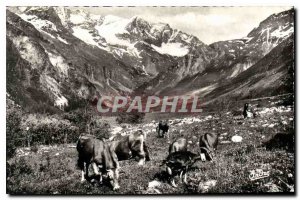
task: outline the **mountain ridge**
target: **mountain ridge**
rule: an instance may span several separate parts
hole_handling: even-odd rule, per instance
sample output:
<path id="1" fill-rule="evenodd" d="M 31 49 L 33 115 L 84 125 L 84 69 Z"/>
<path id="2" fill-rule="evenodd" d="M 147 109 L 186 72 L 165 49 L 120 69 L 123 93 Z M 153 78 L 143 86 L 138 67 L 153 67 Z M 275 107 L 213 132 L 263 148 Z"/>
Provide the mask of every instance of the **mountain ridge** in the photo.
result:
<path id="1" fill-rule="evenodd" d="M 192 94 L 207 98 L 219 98 L 213 95 L 224 86 L 223 82 L 230 82 L 252 67 L 293 34 L 294 28 L 294 9 L 272 15 L 263 21 L 244 38 L 217 42 L 207 45 L 194 36 L 173 28 L 164 23 L 150 23 L 138 16 L 126 19 L 109 16 L 94 15 L 84 11 L 76 11 L 61 7 L 29 7 L 25 9 L 18 9 L 14 7 L 7 10 L 7 73 L 8 79 L 7 90 L 15 99 L 18 92 L 23 93 L 22 100 L 17 100 L 25 107 L 34 102 L 41 106 L 48 105 L 49 110 L 57 108 L 64 110 L 73 109 L 79 106 L 84 106 L 87 100 L 92 100 L 102 95 L 133 95 L 137 94 L 156 95 Z M 40 94 L 42 101 L 35 100 L 36 94 Z M 23 75 L 15 77 L 11 73 L 16 72 Z M 14 81 L 18 82 L 19 89 L 13 86 Z"/>

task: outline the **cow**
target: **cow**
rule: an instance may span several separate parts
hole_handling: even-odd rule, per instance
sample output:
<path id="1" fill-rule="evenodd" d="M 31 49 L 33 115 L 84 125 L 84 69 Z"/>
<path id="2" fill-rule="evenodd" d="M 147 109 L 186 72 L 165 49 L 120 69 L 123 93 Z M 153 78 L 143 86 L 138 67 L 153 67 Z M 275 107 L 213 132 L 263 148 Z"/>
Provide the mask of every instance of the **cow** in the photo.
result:
<path id="1" fill-rule="evenodd" d="M 245 103 L 244 105 L 243 114 L 244 118 L 255 118 L 257 115 L 252 107 L 249 103 Z"/>
<path id="2" fill-rule="evenodd" d="M 206 160 L 211 161 L 213 159 L 215 150 L 216 150 L 218 143 L 218 135 L 215 133 L 205 133 L 205 134 L 200 136 L 199 144 L 200 152 L 201 154 L 202 152 L 205 156 Z"/>
<path id="3" fill-rule="evenodd" d="M 150 158 L 148 148 L 145 142 L 145 136 L 142 130 L 138 130 L 138 131 L 131 133 L 131 134 L 121 138 L 121 139 L 114 141 L 111 142 L 111 146 L 113 150 L 116 154 L 119 161 L 126 160 L 133 158 L 138 157 L 139 159 L 138 165 L 144 165 L 145 161 L 150 161 Z"/>
<path id="4" fill-rule="evenodd" d="M 192 166 L 196 161 L 201 160 L 201 156 L 196 154 L 189 151 L 179 151 L 169 154 L 168 156 L 163 162 L 161 166 L 166 165 L 166 170 L 168 174 L 170 177 L 170 182 L 173 187 L 177 187 L 177 186 L 174 179 L 176 175 L 180 174 L 180 180 L 183 180 L 184 183 L 187 184 L 187 178 L 186 174 L 187 172 Z M 182 177 L 184 174 L 184 180 Z"/>
<path id="5" fill-rule="evenodd" d="M 110 183 L 114 191 L 120 188 L 118 181 L 119 174 L 118 169 L 119 171 L 119 165 L 118 161 L 117 156 L 110 146 L 105 142 L 96 138 L 95 136 L 87 134 L 88 135 L 81 135 L 77 141 L 78 161 L 78 165 L 81 170 L 82 174 L 81 182 L 85 181 L 84 170 L 84 164 L 86 169 L 86 178 L 88 178 L 88 173 L 89 165 L 91 164 L 94 172 L 96 176 L 99 176 L 99 182 L 102 183 L 102 174 L 107 174 Z M 99 170 L 100 167 L 100 172 Z"/>
<path id="6" fill-rule="evenodd" d="M 169 147 L 169 154 L 173 153 L 174 152 L 183 151 L 187 151 L 187 141 L 186 139 L 181 137 L 181 138 L 176 139 Z"/>
<path id="7" fill-rule="evenodd" d="M 165 134 L 168 133 L 169 129 L 168 121 L 166 120 L 163 120 L 159 121 L 159 123 L 156 129 L 158 134 L 158 137 L 165 137 Z"/>

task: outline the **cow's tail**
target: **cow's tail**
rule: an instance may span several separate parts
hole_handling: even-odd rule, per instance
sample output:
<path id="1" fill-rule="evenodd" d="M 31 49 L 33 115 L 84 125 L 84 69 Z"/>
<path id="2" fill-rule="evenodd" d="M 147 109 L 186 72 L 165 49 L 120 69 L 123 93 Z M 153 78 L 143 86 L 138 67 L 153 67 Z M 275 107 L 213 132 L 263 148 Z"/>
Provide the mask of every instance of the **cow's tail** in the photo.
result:
<path id="1" fill-rule="evenodd" d="M 76 165 L 78 168 L 83 169 L 84 167 L 84 162 L 80 154 L 82 147 L 80 143 L 80 141 L 81 135 L 80 135 L 77 142 L 76 147 L 76 148 L 78 152 L 78 157 Z"/>
<path id="2" fill-rule="evenodd" d="M 78 152 L 81 148 L 80 141 L 81 135 L 80 135 L 77 141 L 76 148 Z"/>

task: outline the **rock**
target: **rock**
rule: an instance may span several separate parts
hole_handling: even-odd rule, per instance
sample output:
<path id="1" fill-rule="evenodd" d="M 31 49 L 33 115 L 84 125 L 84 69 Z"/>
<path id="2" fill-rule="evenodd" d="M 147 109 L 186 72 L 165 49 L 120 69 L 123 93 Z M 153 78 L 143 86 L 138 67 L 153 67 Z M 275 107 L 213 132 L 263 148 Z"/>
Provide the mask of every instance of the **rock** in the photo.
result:
<path id="1" fill-rule="evenodd" d="M 242 141 L 243 138 L 240 136 L 236 135 L 231 138 L 232 142 L 233 142 L 237 143 Z"/>
<path id="2" fill-rule="evenodd" d="M 112 135 L 119 133 L 123 128 L 118 126 L 111 129 L 111 134 L 114 134 Z"/>
<path id="3" fill-rule="evenodd" d="M 275 184 L 271 182 L 267 183 L 264 185 L 264 186 L 268 188 L 268 192 L 281 192 L 280 188 Z"/>
<path id="4" fill-rule="evenodd" d="M 194 140 L 197 140 L 197 136 L 192 136 L 193 141 Z"/>
<path id="5" fill-rule="evenodd" d="M 209 180 L 205 182 L 200 182 L 199 187 L 198 185 L 198 190 L 202 192 L 203 193 L 208 192 L 208 190 L 215 186 L 217 182 L 216 180 Z"/>
<path id="6" fill-rule="evenodd" d="M 273 128 L 275 125 L 276 124 L 271 124 L 267 127 Z"/>
<path id="7" fill-rule="evenodd" d="M 188 141 L 188 144 L 192 144 L 193 142 L 192 141 Z"/>
<path id="8" fill-rule="evenodd" d="M 225 141 L 220 141 L 221 144 L 226 144 L 231 143 L 231 141 L 227 141 L 229 140 Z"/>
<path id="9" fill-rule="evenodd" d="M 148 188 L 154 188 L 161 185 L 161 182 L 155 180 L 148 183 Z"/>

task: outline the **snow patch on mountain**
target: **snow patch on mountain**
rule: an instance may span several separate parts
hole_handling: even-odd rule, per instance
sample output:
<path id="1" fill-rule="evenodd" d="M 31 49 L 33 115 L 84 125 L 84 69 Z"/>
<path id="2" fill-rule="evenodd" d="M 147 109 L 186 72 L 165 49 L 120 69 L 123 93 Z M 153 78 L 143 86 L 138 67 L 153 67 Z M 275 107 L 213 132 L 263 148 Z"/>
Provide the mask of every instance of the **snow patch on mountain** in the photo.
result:
<path id="1" fill-rule="evenodd" d="M 54 106 L 56 106 L 62 109 L 66 106 L 68 106 L 68 101 L 62 94 L 61 89 L 60 91 L 60 86 L 55 79 L 51 77 L 48 75 L 41 75 L 40 80 L 42 84 L 42 86 L 44 86 L 46 90 L 50 91 L 53 96 L 54 102 Z"/>
<path id="2" fill-rule="evenodd" d="M 81 27 L 79 26 L 77 26 L 72 28 L 73 32 L 73 35 L 86 43 L 91 45 L 96 46 L 102 49 L 106 49 L 105 48 L 101 46 L 95 41 L 95 37 L 92 35 L 91 34 L 89 30 Z"/>
<path id="3" fill-rule="evenodd" d="M 58 35 L 57 39 L 66 44 L 70 44 L 68 42 L 59 36 Z"/>
<path id="4" fill-rule="evenodd" d="M 245 43 L 247 43 L 251 41 L 254 37 L 243 37 L 242 40 L 246 40 Z"/>
<path id="5" fill-rule="evenodd" d="M 152 44 L 151 43 L 151 47 L 155 49 L 155 50 L 161 54 L 167 54 L 173 56 L 182 57 L 189 53 L 189 50 L 187 46 L 184 46 L 180 43 L 162 43 L 161 47 L 156 46 Z"/>
<path id="6" fill-rule="evenodd" d="M 22 13 L 24 14 L 19 14 L 19 15 L 24 21 L 28 22 L 33 25 L 36 29 L 43 31 L 48 30 L 46 29 L 50 30 L 49 29 L 57 32 L 57 29 L 55 25 L 51 22 L 47 20 L 43 20 L 38 18 L 37 16 L 33 15 L 29 15 Z"/>
<path id="7" fill-rule="evenodd" d="M 157 24 L 153 24 L 150 30 L 150 33 L 153 34 L 157 33 L 158 32 L 162 32 L 164 29 L 166 25 L 163 23 L 155 23 Z"/>
<path id="8" fill-rule="evenodd" d="M 12 37 L 12 41 L 13 43 L 19 51 L 21 57 L 29 62 L 33 68 L 37 68 L 42 65 L 44 61 L 43 62 L 42 55 L 41 57 L 38 53 L 38 50 L 28 37 L 24 36 L 20 36 L 16 37 Z"/>
<path id="9" fill-rule="evenodd" d="M 85 22 L 86 20 L 85 21 L 85 16 L 84 16 L 77 14 L 70 14 L 70 22 L 72 22 L 74 24 L 81 24 Z"/>
<path id="10" fill-rule="evenodd" d="M 101 15 L 89 14 L 89 18 L 95 21 L 101 20 Z"/>
<path id="11" fill-rule="evenodd" d="M 246 70 L 252 66 L 253 64 L 252 62 L 248 62 L 246 63 L 240 63 L 236 64 L 233 68 L 233 71 L 229 78 L 231 78 L 235 77 L 240 73 Z"/>
<path id="12" fill-rule="evenodd" d="M 128 46 L 130 45 L 130 41 L 118 38 L 117 35 L 117 34 L 121 34 L 128 33 L 129 35 L 129 32 L 125 29 L 130 20 L 126 19 L 123 19 L 115 16 L 109 15 L 107 16 L 106 16 L 102 24 L 103 25 L 98 26 L 100 25 L 95 26 L 95 28 L 100 36 L 104 37 L 107 43 L 114 45 Z"/>
<path id="13" fill-rule="evenodd" d="M 138 58 L 142 58 L 140 55 L 140 51 L 137 50 L 137 48 L 135 48 L 135 45 L 136 43 L 132 44 L 131 44 L 127 47 L 127 51 L 132 55 Z"/>
<path id="14" fill-rule="evenodd" d="M 34 26 L 37 30 L 44 34 L 45 34 L 50 37 L 54 39 L 57 39 L 62 42 L 66 44 L 68 44 L 69 43 L 58 35 L 57 37 L 56 37 L 50 33 L 49 32 L 53 31 L 58 32 L 56 25 L 55 25 L 51 22 L 47 20 L 41 19 L 40 19 L 35 15 L 28 15 L 24 13 L 18 15 L 25 21 L 28 22 Z M 62 20 L 61 20 L 62 22 L 64 21 Z M 61 10 L 63 10 L 62 8 Z"/>
<path id="15" fill-rule="evenodd" d="M 199 95 L 204 96 L 214 90 L 217 86 L 217 84 L 213 84 L 208 86 L 207 86 L 200 89 L 199 89 L 192 91 L 190 95 Z"/>
<path id="16" fill-rule="evenodd" d="M 68 100 L 63 96 L 59 96 L 58 98 L 57 96 L 56 102 L 55 100 L 54 106 L 56 106 L 60 108 L 62 111 L 63 109 L 63 108 L 68 106 Z"/>
<path id="17" fill-rule="evenodd" d="M 65 27 L 67 26 L 68 16 L 67 18 L 66 8 L 62 7 L 56 7 L 54 8 L 57 14 L 60 19 L 63 26 Z"/>
<path id="18" fill-rule="evenodd" d="M 273 37 L 282 38 L 286 38 L 292 34 L 294 32 L 294 28 L 292 27 L 288 28 L 290 29 L 285 30 L 286 28 L 287 27 L 280 26 L 280 27 L 271 33 L 272 38 Z"/>
<path id="19" fill-rule="evenodd" d="M 55 67 L 61 72 L 62 76 L 68 76 L 68 71 L 69 67 L 67 63 L 66 63 L 64 58 L 61 56 L 53 54 L 47 51 L 46 52 L 48 55 L 50 61 L 53 66 Z"/>

